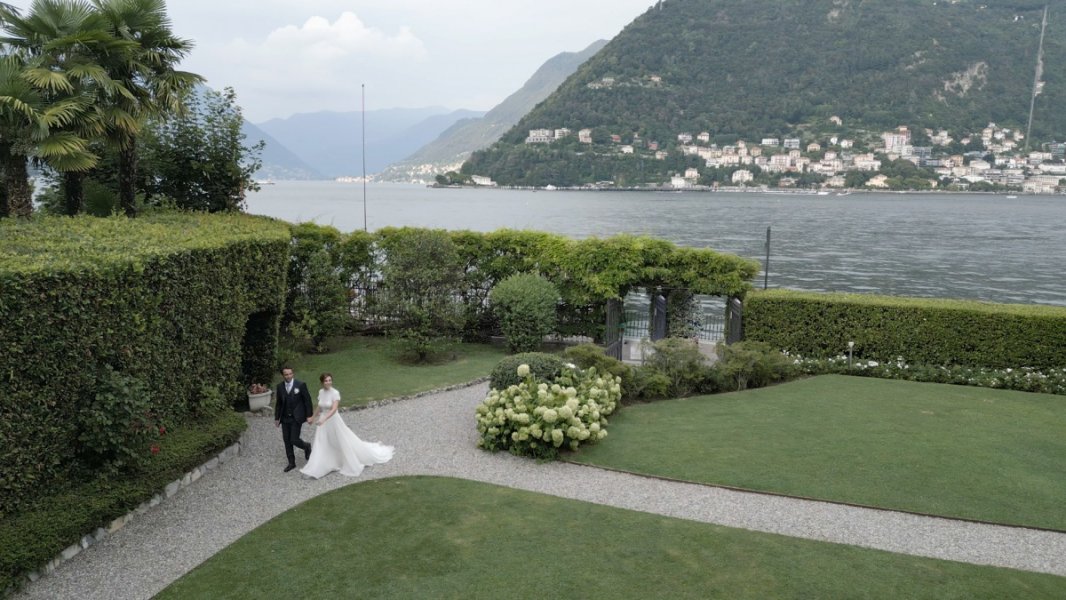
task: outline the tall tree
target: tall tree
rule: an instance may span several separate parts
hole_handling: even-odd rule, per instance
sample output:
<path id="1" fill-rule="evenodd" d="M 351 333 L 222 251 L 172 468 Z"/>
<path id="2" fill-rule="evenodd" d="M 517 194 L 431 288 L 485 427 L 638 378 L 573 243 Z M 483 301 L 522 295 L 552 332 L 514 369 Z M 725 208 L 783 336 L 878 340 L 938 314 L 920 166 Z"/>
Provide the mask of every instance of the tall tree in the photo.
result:
<path id="1" fill-rule="evenodd" d="M 136 212 L 137 135 L 148 116 L 180 111 L 182 94 L 204 79 L 198 75 L 174 69 L 193 46 L 191 41 L 173 35 L 164 0 L 92 0 L 94 4 L 107 23 L 109 31 L 115 38 L 133 43 L 121 52 L 110 53 L 101 57 L 101 63 L 115 81 L 131 94 L 113 96 L 107 112 L 107 136 L 120 152 L 119 169 L 120 201 L 127 215 L 134 216 Z"/>
<path id="2" fill-rule="evenodd" d="M 0 62 L 0 185 L 3 189 L 0 198 L 0 217 L 17 216 L 28 216 L 32 211 L 32 201 L 27 168 L 28 160 L 27 149 L 28 130 L 35 114 L 34 106 L 38 100 L 32 89 L 20 76 L 21 71 L 11 57 L 4 57 Z"/>
<path id="3" fill-rule="evenodd" d="M 90 148 L 90 140 L 103 134 L 103 122 L 95 98 L 99 94 L 119 94 L 125 91 L 93 59 L 94 55 L 117 51 L 128 45 L 110 35 L 103 27 L 104 23 L 92 6 L 83 0 L 35 0 L 26 16 L 0 6 L 0 20 L 7 35 L 0 37 L 4 55 L 4 90 L 0 90 L 0 104 L 5 110 L 3 117 L 12 151 L 10 177 L 20 177 L 20 170 L 14 164 L 21 157 L 24 173 L 26 158 L 31 154 L 79 184 L 83 173 L 95 165 L 99 157 Z M 83 201 L 77 191 L 81 185 L 71 185 L 67 188 L 76 192 L 68 198 L 66 213 L 73 214 L 80 212 Z M 17 207 L 20 215 L 33 208 L 22 194 L 28 192 L 19 187 L 12 196 L 11 205 Z"/>
<path id="4" fill-rule="evenodd" d="M 261 167 L 260 154 L 265 144 L 262 140 L 252 145 L 245 145 L 245 134 L 241 131 L 244 120 L 234 92 L 230 87 L 219 93 L 205 88 L 198 88 L 186 96 L 182 114 L 150 119 L 139 144 L 139 169 L 142 175 L 146 203 L 150 203 L 153 196 L 167 198 L 183 209 L 214 212 L 242 210 L 246 191 L 259 190 L 252 176 Z"/>

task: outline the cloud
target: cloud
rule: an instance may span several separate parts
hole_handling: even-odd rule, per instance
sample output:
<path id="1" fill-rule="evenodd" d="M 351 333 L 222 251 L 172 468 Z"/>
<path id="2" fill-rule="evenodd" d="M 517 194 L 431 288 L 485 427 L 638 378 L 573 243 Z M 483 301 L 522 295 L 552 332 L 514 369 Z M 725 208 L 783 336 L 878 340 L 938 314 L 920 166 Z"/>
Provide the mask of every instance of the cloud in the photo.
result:
<path id="1" fill-rule="evenodd" d="M 272 31 L 261 44 L 249 48 L 251 52 L 309 60 L 337 61 L 362 53 L 392 59 L 422 59 L 425 55 L 425 46 L 407 27 L 402 27 L 394 36 L 368 27 L 353 12 L 343 12 L 334 24 L 319 15 L 308 19 L 302 27 L 288 26 Z"/>
<path id="2" fill-rule="evenodd" d="M 358 94 L 360 82 L 381 78 L 400 69 L 412 69 L 425 62 L 428 54 L 424 43 L 407 27 L 400 27 L 393 33 L 369 27 L 353 12 L 344 12 L 334 22 L 318 15 L 310 17 L 301 25 L 289 25 L 274 29 L 260 40 L 254 41 L 239 38 L 212 48 L 200 47 L 196 53 L 210 61 L 189 60 L 188 69 L 204 74 L 212 86 L 234 86 L 240 97 L 257 97 L 256 108 L 245 112 L 253 121 L 262 116 L 323 109 L 353 110 L 352 97 Z M 306 105 L 312 96 L 316 101 L 313 107 Z"/>
<path id="3" fill-rule="evenodd" d="M 196 42 L 193 50 L 180 67 L 205 76 L 212 87 L 233 86 L 247 118 L 254 121 L 319 110 L 359 110 L 360 84 L 366 83 L 368 109 L 435 106 L 487 110 L 519 88 L 545 60 L 560 52 L 580 50 L 598 38 L 610 38 L 651 4 L 653 0 L 460 0 L 398 0 L 358 2 L 350 0 L 170 0 L 167 7 L 176 35 Z M 32 0 L 0 0 L 27 9 Z"/>

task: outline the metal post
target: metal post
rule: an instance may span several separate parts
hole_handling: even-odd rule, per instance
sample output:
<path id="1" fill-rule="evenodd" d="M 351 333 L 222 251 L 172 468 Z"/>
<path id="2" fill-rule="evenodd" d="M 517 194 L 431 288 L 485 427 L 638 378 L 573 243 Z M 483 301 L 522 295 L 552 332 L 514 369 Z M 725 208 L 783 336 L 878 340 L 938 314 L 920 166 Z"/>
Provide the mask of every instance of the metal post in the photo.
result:
<path id="1" fill-rule="evenodd" d="M 366 178 L 366 163 L 365 140 L 365 84 L 361 84 L 361 112 L 362 156 L 363 203 L 364 231 L 367 232 L 366 192 L 367 181 Z"/>
<path id="2" fill-rule="evenodd" d="M 771 242 L 771 227 L 768 225 L 766 233 L 766 240 L 765 245 L 766 257 L 764 269 L 764 291 L 768 286 L 768 280 L 769 266 Z"/>

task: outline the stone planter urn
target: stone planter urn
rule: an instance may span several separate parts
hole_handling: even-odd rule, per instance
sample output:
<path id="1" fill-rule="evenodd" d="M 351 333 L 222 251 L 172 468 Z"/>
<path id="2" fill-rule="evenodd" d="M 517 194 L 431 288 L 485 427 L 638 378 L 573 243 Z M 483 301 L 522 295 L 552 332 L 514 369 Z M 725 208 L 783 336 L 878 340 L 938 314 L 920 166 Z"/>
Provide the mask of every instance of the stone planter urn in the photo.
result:
<path id="1" fill-rule="evenodd" d="M 257 411 L 270 406 L 270 403 L 272 395 L 272 390 L 268 390 L 260 393 L 248 393 L 249 411 Z"/>

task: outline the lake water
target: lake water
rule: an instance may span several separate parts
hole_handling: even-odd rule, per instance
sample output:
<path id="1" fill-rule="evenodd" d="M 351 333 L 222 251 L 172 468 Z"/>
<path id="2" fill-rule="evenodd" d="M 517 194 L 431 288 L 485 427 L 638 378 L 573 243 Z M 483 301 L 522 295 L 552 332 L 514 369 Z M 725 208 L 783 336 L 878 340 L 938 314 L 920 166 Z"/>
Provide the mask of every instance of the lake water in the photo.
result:
<path id="1" fill-rule="evenodd" d="M 1003 302 L 1066 305 L 1066 196 L 935 194 L 855 193 L 846 195 L 704 192 L 619 192 L 531 191 L 476 189 L 432 189 L 414 185 L 369 184 L 366 189 L 366 226 L 371 232 L 385 226 L 409 226 L 488 231 L 503 228 L 544 230 L 576 238 L 626 233 L 651 235 L 686 246 L 707 248 L 764 261 L 767 226 L 773 228 L 768 285 L 803 290 L 872 293 L 903 296 L 963 298 Z M 295 221 L 313 221 L 347 231 L 364 228 L 363 184 L 282 181 L 249 196 L 248 212 Z M 761 288 L 765 277 L 762 272 L 755 282 Z"/>

